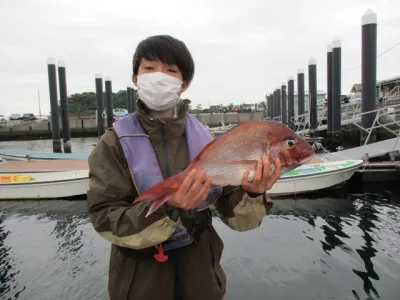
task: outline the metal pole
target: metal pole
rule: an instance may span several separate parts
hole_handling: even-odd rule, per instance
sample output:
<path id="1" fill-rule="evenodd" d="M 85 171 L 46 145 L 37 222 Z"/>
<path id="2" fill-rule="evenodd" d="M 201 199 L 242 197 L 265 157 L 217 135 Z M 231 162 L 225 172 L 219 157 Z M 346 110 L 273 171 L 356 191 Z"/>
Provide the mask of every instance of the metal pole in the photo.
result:
<path id="1" fill-rule="evenodd" d="M 133 111 L 132 94 L 131 88 L 132 90 L 131 84 L 128 84 L 127 87 L 127 107 L 128 113 L 132 113 Z"/>
<path id="2" fill-rule="evenodd" d="M 282 121 L 282 116 L 281 101 L 281 91 L 279 87 L 277 87 L 276 92 L 276 97 L 277 111 L 277 115 L 279 118 L 280 116 Z"/>
<path id="3" fill-rule="evenodd" d="M 105 83 L 106 101 L 106 105 L 107 123 L 107 127 L 110 128 L 111 128 L 114 120 L 113 111 L 113 106 L 112 89 L 112 85 L 111 78 L 109 77 L 105 77 Z"/>
<path id="4" fill-rule="evenodd" d="M 138 97 L 137 93 L 137 89 L 136 91 L 133 87 L 132 89 L 132 93 L 133 105 L 133 111 L 134 113 L 137 109 L 137 104 L 136 102 Z"/>
<path id="5" fill-rule="evenodd" d="M 59 86 L 60 92 L 60 97 L 61 117 L 62 127 L 63 143 L 64 153 L 71 153 L 72 151 L 70 141 L 69 117 L 68 110 L 68 102 L 67 89 L 66 76 L 65 61 L 59 61 L 58 64 Z"/>
<path id="6" fill-rule="evenodd" d="M 313 56 L 309 58 L 308 67 L 308 74 L 309 80 L 308 78 L 309 88 L 309 103 L 310 125 L 310 132 L 313 136 L 316 133 L 317 129 L 318 122 L 317 117 L 317 73 L 316 60 Z"/>
<path id="7" fill-rule="evenodd" d="M 50 101 L 51 115 L 52 139 L 53 139 L 53 153 L 61 153 L 62 151 L 60 139 L 59 115 L 59 111 L 57 95 L 57 88 L 56 73 L 55 58 L 49 57 L 47 61 L 48 70 L 49 90 Z"/>
<path id="8" fill-rule="evenodd" d="M 96 74 L 95 76 L 96 92 L 97 112 L 97 120 L 98 136 L 99 138 L 103 135 L 105 131 L 105 127 L 103 115 L 104 111 L 103 98 L 103 87 L 102 74 Z"/>
<path id="9" fill-rule="evenodd" d="M 298 82 L 297 87 L 297 91 L 298 109 L 298 116 L 303 115 L 304 113 L 304 70 L 302 69 L 298 69 L 297 72 L 297 78 Z"/>
<path id="10" fill-rule="evenodd" d="M 332 136 L 332 123 L 333 119 L 332 100 L 332 46 L 330 43 L 327 48 L 327 146 L 329 149 Z"/>
<path id="11" fill-rule="evenodd" d="M 362 89 L 361 112 L 366 112 L 371 111 L 376 109 L 376 79 L 377 57 L 377 15 L 370 8 L 362 17 Z M 376 113 L 372 113 L 361 115 L 361 121 L 363 129 L 367 129 L 371 127 L 375 119 Z M 372 143 L 376 141 L 376 133 L 374 129 L 367 143 Z M 361 144 L 364 144 L 367 134 L 367 133 L 361 130 Z"/>
<path id="12" fill-rule="evenodd" d="M 293 129 L 294 129 L 294 79 L 291 75 L 288 79 L 288 123 L 290 128 Z"/>
<path id="13" fill-rule="evenodd" d="M 276 90 L 274 90 L 272 94 L 272 111 L 273 113 L 272 118 L 275 118 L 277 116 L 277 112 L 276 97 Z"/>
<path id="14" fill-rule="evenodd" d="M 282 106 L 282 123 L 286 125 L 288 124 L 287 119 L 287 109 L 286 92 L 286 85 L 284 82 L 281 84 L 281 88 Z"/>
<path id="15" fill-rule="evenodd" d="M 332 141 L 331 150 L 334 151 L 337 147 L 341 145 L 341 43 L 340 39 L 334 39 L 332 46 L 332 107 Z"/>

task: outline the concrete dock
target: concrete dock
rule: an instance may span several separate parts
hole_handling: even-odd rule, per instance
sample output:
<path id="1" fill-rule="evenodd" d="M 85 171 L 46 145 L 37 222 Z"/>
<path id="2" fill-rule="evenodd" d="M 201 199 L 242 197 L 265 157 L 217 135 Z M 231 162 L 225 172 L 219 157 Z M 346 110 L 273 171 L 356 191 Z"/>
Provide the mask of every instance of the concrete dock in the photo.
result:
<path id="1" fill-rule="evenodd" d="M 52 129 L 50 120 L 46 121 L 13 121 L 6 124 L 0 124 L 0 141 L 22 140 L 37 139 L 47 139 L 52 137 Z M 192 114 L 204 124 L 211 127 L 216 126 L 220 126 L 224 124 L 235 124 L 249 120 L 260 120 L 264 119 L 266 115 L 265 112 L 251 112 L 239 113 L 235 112 L 221 113 Z M 69 117 L 69 126 L 71 137 L 93 137 L 97 136 L 97 120 L 95 115 L 90 117 Z M 61 118 L 60 120 L 60 129 L 61 127 Z"/>

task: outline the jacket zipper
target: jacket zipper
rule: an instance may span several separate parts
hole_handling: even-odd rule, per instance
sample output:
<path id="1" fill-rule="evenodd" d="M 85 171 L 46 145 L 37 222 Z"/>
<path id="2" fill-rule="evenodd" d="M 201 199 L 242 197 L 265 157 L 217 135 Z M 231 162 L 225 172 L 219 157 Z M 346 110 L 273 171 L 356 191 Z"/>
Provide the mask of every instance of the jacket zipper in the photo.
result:
<path id="1" fill-rule="evenodd" d="M 170 177 L 171 175 L 170 166 L 169 168 L 168 151 L 168 140 L 167 135 L 166 126 L 164 123 L 162 126 L 162 139 L 163 151 L 165 167 L 165 172 L 166 178 Z"/>

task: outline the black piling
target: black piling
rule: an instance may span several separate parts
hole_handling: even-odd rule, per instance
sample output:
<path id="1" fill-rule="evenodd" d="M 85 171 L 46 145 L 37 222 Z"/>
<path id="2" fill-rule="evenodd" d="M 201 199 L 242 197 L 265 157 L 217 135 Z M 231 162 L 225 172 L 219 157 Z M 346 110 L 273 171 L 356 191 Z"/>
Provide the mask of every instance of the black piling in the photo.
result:
<path id="1" fill-rule="evenodd" d="M 308 67 L 308 73 L 309 95 L 309 103 L 310 125 L 310 132 L 311 136 L 315 136 L 315 135 L 317 131 L 318 122 L 317 117 L 317 71 L 316 60 L 313 56 L 309 58 Z"/>
<path id="2" fill-rule="evenodd" d="M 342 141 L 341 132 L 341 41 L 338 39 L 334 39 L 332 46 L 332 118 L 332 130 L 331 151 L 336 151 L 337 147 L 341 145 Z"/>
<path id="3" fill-rule="evenodd" d="M 272 94 L 272 110 L 273 114 L 272 118 L 275 118 L 277 115 L 277 102 L 276 104 L 277 99 L 276 94 L 276 90 L 274 90 Z"/>
<path id="4" fill-rule="evenodd" d="M 95 77 L 96 92 L 97 112 L 97 120 L 98 136 L 99 138 L 104 134 L 105 130 L 105 124 L 103 115 L 104 111 L 103 98 L 103 82 L 102 75 L 100 74 L 96 74 Z"/>
<path id="5" fill-rule="evenodd" d="M 268 117 L 271 118 L 272 118 L 273 113 L 272 106 L 272 94 L 269 94 L 268 97 L 268 112 L 269 110 Z"/>
<path id="6" fill-rule="evenodd" d="M 294 87 L 294 79 L 293 77 L 289 77 L 288 80 L 288 124 L 290 128 L 294 130 Z"/>
<path id="7" fill-rule="evenodd" d="M 132 100 L 133 102 L 132 95 L 133 95 L 132 90 L 133 90 L 131 84 L 128 84 L 127 87 L 127 107 L 128 113 L 132 113 L 133 111 L 133 104 Z"/>
<path id="8" fill-rule="evenodd" d="M 58 64 L 59 92 L 60 90 L 60 101 L 61 119 L 62 127 L 63 145 L 64 153 L 71 153 L 72 151 L 70 141 L 70 132 L 69 123 L 68 104 L 67 87 L 66 78 L 66 72 L 65 65 L 64 61 L 59 61 Z"/>
<path id="9" fill-rule="evenodd" d="M 376 108 L 376 79 L 377 57 L 377 15 L 370 8 L 362 17 L 362 90 L 361 109 L 362 113 L 375 110 Z M 361 124 L 364 129 L 368 129 L 372 127 L 376 116 L 376 112 L 361 115 Z M 376 141 L 376 130 L 373 130 L 367 142 L 368 144 Z M 369 134 L 363 131 L 361 133 L 361 144 L 365 143 L 368 135 Z"/>
<path id="10" fill-rule="evenodd" d="M 304 104 L 304 95 L 305 91 L 304 86 L 304 70 L 302 69 L 298 69 L 297 72 L 297 98 L 298 112 L 298 116 L 302 115 L 305 113 Z M 303 121 L 300 119 L 299 117 L 299 121 Z"/>
<path id="11" fill-rule="evenodd" d="M 286 125 L 288 124 L 287 117 L 287 104 L 286 89 L 286 85 L 287 84 L 283 83 L 281 85 L 281 93 L 282 115 L 282 123 Z"/>
<path id="12" fill-rule="evenodd" d="M 332 124 L 333 120 L 332 105 L 332 46 L 330 43 L 327 48 L 327 130 L 326 149 L 330 149 L 331 142 L 332 138 Z"/>
<path id="13" fill-rule="evenodd" d="M 106 105 L 107 123 L 107 127 L 110 128 L 111 128 L 114 121 L 113 111 L 113 107 L 112 88 L 112 82 L 110 77 L 105 77 L 105 87 L 106 101 Z"/>
<path id="14" fill-rule="evenodd" d="M 59 113 L 58 101 L 57 92 L 56 67 L 55 62 L 55 58 L 49 57 L 47 61 L 48 72 L 49 88 L 50 105 L 51 111 L 51 125 L 52 129 L 53 151 L 55 153 L 62 153 L 62 149 L 60 139 Z"/>
<path id="15" fill-rule="evenodd" d="M 279 87 L 276 90 L 276 97 L 277 113 L 277 117 L 281 117 L 281 122 L 282 120 L 282 110 L 281 95 L 281 91 Z"/>
<path id="16" fill-rule="evenodd" d="M 135 112 L 137 108 L 137 103 L 136 103 L 138 95 L 137 94 L 137 89 L 136 91 L 133 87 L 132 89 L 132 100 L 133 112 Z"/>

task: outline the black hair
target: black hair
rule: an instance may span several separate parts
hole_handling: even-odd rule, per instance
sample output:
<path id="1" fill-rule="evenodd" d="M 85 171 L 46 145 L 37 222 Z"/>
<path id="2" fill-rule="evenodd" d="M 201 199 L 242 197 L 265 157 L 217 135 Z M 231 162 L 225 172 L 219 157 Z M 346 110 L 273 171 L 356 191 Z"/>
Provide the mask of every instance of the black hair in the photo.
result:
<path id="1" fill-rule="evenodd" d="M 186 45 L 181 41 L 168 35 L 157 35 L 146 38 L 139 43 L 133 56 L 133 75 L 137 75 L 139 66 L 143 57 L 147 60 L 158 60 L 164 63 L 177 66 L 182 73 L 183 81 L 190 83 L 194 75 L 194 61 Z"/>

